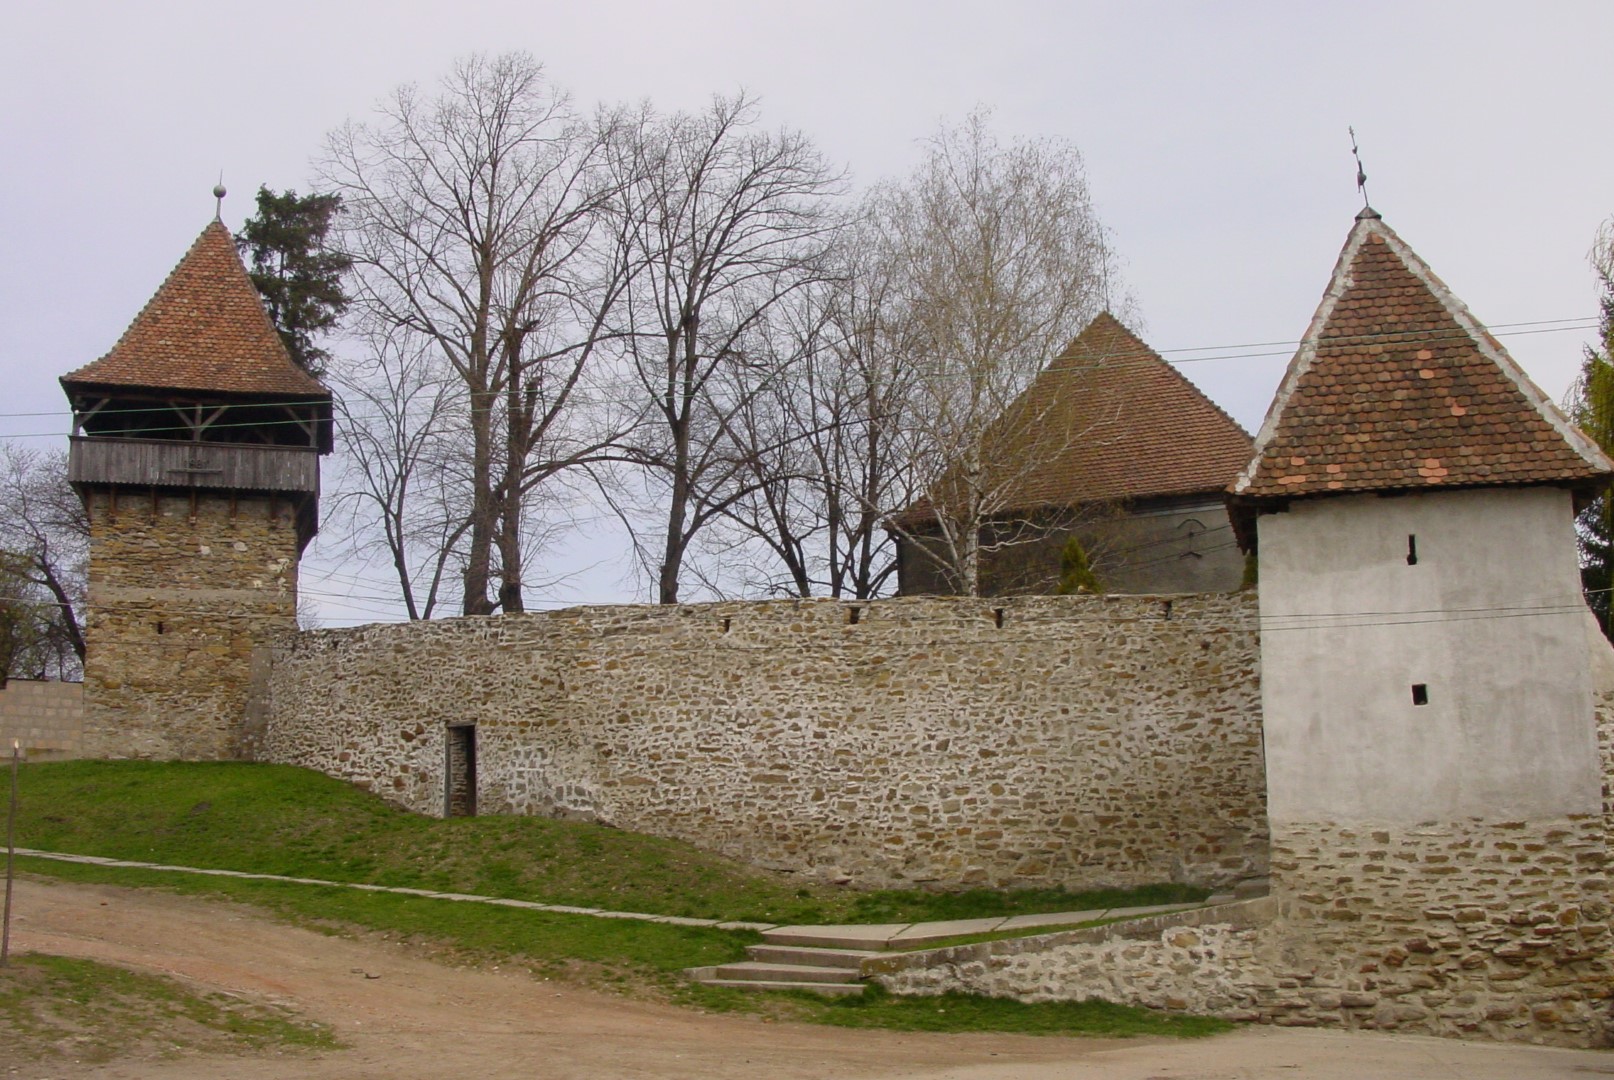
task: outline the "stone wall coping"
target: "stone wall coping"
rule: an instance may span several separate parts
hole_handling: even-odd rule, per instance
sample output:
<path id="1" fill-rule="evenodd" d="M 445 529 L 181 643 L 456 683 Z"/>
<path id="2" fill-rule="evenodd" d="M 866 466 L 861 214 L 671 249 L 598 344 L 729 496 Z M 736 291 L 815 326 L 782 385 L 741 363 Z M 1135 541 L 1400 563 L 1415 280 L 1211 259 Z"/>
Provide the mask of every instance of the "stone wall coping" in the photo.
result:
<path id="1" fill-rule="evenodd" d="M 1033 595 L 1001 597 L 914 596 L 856 600 L 826 597 L 710 601 L 675 605 L 633 604 L 580 605 L 552 610 L 451 617 L 406 623 L 370 623 L 347 627 L 308 630 L 280 629 L 271 634 L 273 647 L 282 651 L 366 638 L 376 633 L 418 635 L 519 632 L 521 627 L 571 623 L 615 635 L 674 624 L 689 618 L 733 619 L 734 640 L 743 640 L 748 624 L 766 630 L 767 634 L 816 634 L 838 629 L 852 635 L 878 630 L 936 629 L 932 626 L 916 627 L 911 618 L 954 618 L 978 631 L 983 640 L 1006 629 L 1033 626 L 1058 634 L 1073 610 L 1124 611 L 1162 621 L 1213 610 L 1225 619 L 1228 609 L 1241 610 L 1252 630 L 1258 621 L 1256 592 L 1252 589 L 1225 593 Z M 844 612 L 856 608 L 867 617 L 860 625 L 847 622 Z M 881 625 L 881 612 L 901 614 L 901 621 Z M 997 612 L 1005 613 L 1005 626 L 997 626 Z M 805 619 L 803 625 L 792 627 L 791 619 Z"/>

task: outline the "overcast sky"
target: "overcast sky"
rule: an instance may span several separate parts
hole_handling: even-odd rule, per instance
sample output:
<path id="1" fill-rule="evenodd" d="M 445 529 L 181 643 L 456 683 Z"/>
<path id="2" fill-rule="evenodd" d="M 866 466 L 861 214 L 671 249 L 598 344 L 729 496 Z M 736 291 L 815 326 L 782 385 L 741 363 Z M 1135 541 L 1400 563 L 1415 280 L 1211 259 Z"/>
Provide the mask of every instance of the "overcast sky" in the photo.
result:
<path id="1" fill-rule="evenodd" d="M 1257 428 L 1296 338 L 1305 330 L 1359 205 L 1346 126 L 1356 126 L 1374 205 L 1555 399 L 1572 380 L 1597 307 L 1586 255 L 1599 223 L 1614 214 L 1614 143 L 1608 118 L 1614 4 L 1604 0 L 1522 3 L 1161 3 L 737 2 L 433 2 L 83 3 L 9 4 L 0 46 L 0 365 L 6 383 L 0 434 L 56 446 L 68 423 L 56 377 L 105 353 L 213 213 L 212 184 L 225 173 L 225 224 L 238 229 L 258 185 L 307 190 L 308 164 L 327 132 L 403 82 L 431 83 L 466 52 L 528 49 L 582 105 L 647 98 L 663 110 L 698 107 L 713 93 L 745 89 L 761 98 L 765 123 L 803 129 L 860 184 L 908 171 L 936 126 L 987 104 L 1002 135 L 1063 137 L 1081 148 L 1098 211 L 1113 235 L 1146 338 L 1248 429 Z M 572 602 L 626 598 L 617 569 L 555 596 Z M 326 602 L 328 622 L 364 618 Z M 338 556 L 315 545 L 316 566 Z"/>

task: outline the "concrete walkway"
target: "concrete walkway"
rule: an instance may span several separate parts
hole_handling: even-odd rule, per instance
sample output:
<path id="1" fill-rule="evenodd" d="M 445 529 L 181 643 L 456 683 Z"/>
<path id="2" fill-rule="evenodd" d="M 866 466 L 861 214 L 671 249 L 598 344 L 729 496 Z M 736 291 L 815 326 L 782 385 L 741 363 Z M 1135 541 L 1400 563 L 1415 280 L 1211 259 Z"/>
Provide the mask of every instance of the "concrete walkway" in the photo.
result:
<path id="1" fill-rule="evenodd" d="M 78 864 L 220 877 L 281 882 L 483 904 L 554 913 L 695 927 L 766 932 L 770 943 L 822 948 L 881 951 L 915 948 L 958 936 L 1069 925 L 1097 920 L 1140 917 L 1202 906 L 1189 904 L 1095 910 L 950 921 L 864 925 L 791 926 L 749 921 L 703 919 L 551 904 L 488 896 L 217 869 L 201 868 L 18 848 L 17 855 Z M 1231 898 L 1211 897 L 1207 905 Z"/>
<path id="2" fill-rule="evenodd" d="M 945 921 L 911 923 L 804 926 L 781 926 L 766 928 L 766 939 L 771 944 L 818 948 L 881 951 L 917 949 L 951 938 L 984 934 L 1070 926 L 1102 920 L 1137 918 L 1195 908 L 1233 899 L 1229 897 L 1211 897 L 1204 905 L 1195 903 L 1104 909 Z"/>

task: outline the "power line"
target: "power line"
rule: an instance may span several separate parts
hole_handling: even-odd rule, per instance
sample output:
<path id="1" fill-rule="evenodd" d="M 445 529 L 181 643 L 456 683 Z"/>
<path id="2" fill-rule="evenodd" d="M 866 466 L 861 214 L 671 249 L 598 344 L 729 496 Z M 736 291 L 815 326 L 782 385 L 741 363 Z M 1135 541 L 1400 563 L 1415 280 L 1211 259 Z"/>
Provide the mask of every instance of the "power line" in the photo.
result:
<path id="1" fill-rule="evenodd" d="M 1169 361 L 1173 364 L 1267 358 L 1287 355 L 1302 343 L 1301 338 L 1220 346 L 1196 346 L 1157 350 L 1158 355 L 1185 353 L 1215 353 L 1219 355 L 1183 357 Z M 1601 328 L 1596 318 L 1583 317 L 1506 323 L 1480 329 L 1498 337 L 1522 336 L 1570 331 L 1594 331 Z M 1328 338 L 1327 344 L 1338 347 L 1393 341 L 1438 341 L 1444 338 L 1462 339 L 1471 336 L 1462 327 L 1441 331 L 1393 331 Z M 225 405 L 225 409 L 256 409 L 326 404 L 326 399 L 295 398 Z M 96 417 L 176 412 L 174 404 L 98 410 Z M 586 394 L 579 396 L 589 404 L 638 405 L 648 398 L 636 395 L 621 397 Z M 308 420 L 287 419 L 208 424 L 208 429 L 236 427 L 267 427 L 286 424 L 306 424 Z M 72 409 L 0 413 L 0 419 L 16 419 L 67 416 L 74 415 Z M 17 433 L 6 437 L 57 437 L 68 433 Z M 1284 352 L 1230 352 L 1226 350 L 1257 349 L 1285 346 Z M 349 412 L 341 415 L 361 420 L 376 420 L 376 416 Z M 482 409 L 471 407 L 460 411 L 473 414 L 480 411 L 499 412 L 497 407 Z M 940 378 L 969 378 L 964 374 L 941 373 Z M 190 429 L 183 424 L 159 430 L 185 431 Z M 1045 370 L 1056 371 L 1063 369 L 1050 364 Z M 1536 329 L 1501 329 L 1531 327 Z"/>

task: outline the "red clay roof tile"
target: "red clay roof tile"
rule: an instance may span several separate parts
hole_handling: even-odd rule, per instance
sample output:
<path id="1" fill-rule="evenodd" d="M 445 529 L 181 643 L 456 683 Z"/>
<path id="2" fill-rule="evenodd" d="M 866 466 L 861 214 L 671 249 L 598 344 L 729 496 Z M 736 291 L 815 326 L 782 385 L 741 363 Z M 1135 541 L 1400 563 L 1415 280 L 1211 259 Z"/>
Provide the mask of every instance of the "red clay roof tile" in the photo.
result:
<path id="1" fill-rule="evenodd" d="M 292 362 L 242 264 L 229 231 L 217 219 L 207 226 L 107 355 L 61 378 L 64 387 L 94 385 L 257 395 L 280 395 L 302 400 L 330 400 L 330 391 Z"/>
<path id="2" fill-rule="evenodd" d="M 1001 511 L 1023 511 L 1111 500 L 1126 500 L 1221 491 L 1250 456 L 1251 438 L 1236 422 L 1108 312 L 1101 313 L 1031 384 L 1006 410 L 984 442 L 990 448 L 996 441 L 998 458 L 1012 462 L 1028 452 L 1041 459 L 1026 464 L 999 505 Z M 913 523 L 932 512 L 926 499 L 900 514 L 898 523 Z"/>
<path id="3" fill-rule="evenodd" d="M 1229 490 L 1236 501 L 1356 492 L 1545 483 L 1581 486 L 1601 482 L 1614 465 L 1527 377 L 1500 344 L 1376 213 L 1364 211 L 1350 234 L 1326 294 L 1272 404 L 1255 445 L 1255 454 Z"/>

